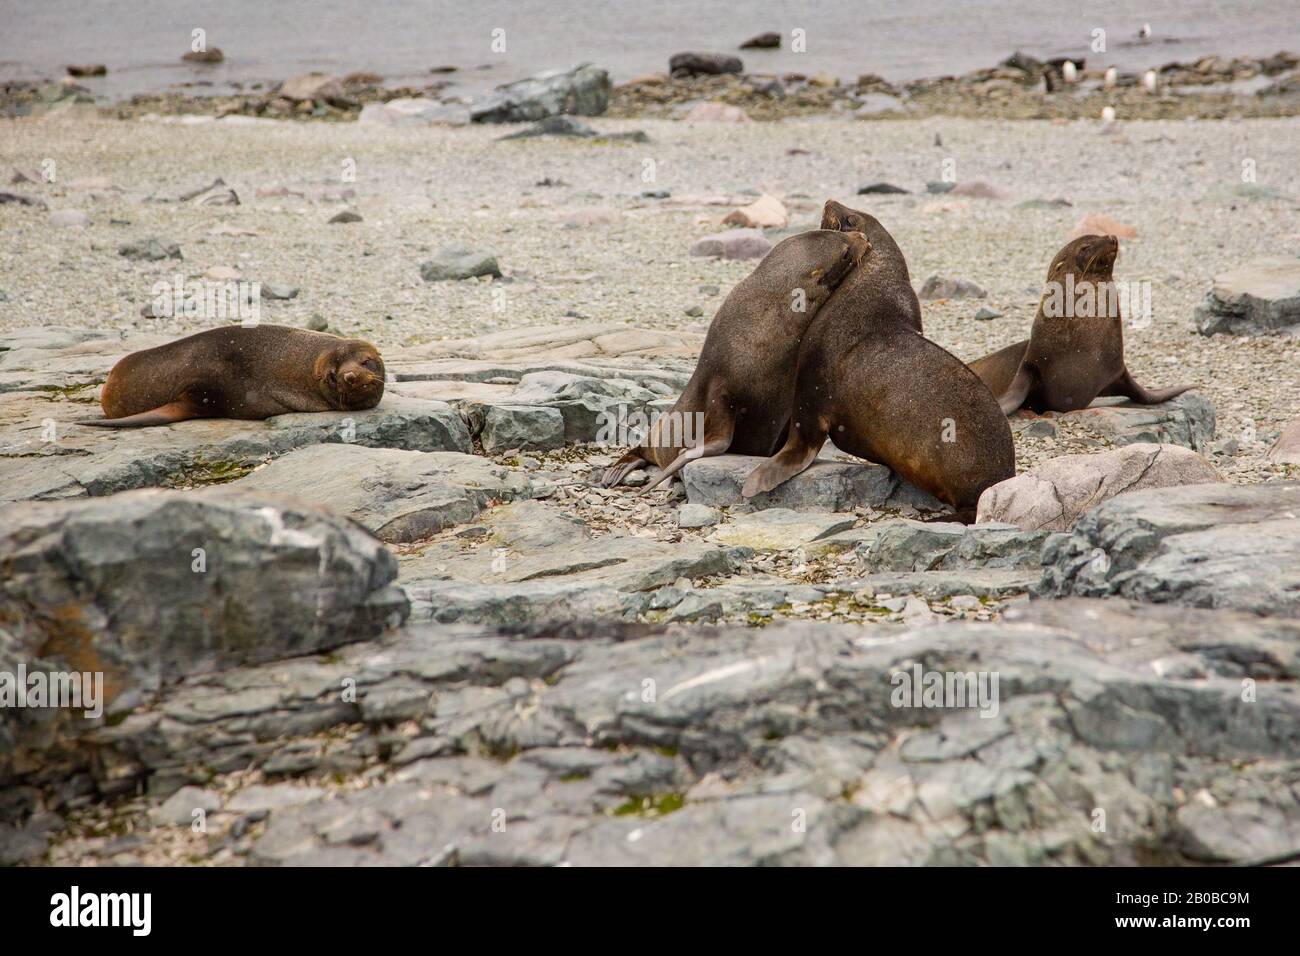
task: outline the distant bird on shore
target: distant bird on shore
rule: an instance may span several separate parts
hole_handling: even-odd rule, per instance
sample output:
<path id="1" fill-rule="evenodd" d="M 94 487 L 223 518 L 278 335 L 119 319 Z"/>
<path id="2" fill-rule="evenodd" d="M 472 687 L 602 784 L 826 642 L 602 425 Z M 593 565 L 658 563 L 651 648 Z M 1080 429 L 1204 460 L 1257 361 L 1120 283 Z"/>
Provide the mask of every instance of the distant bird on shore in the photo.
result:
<path id="1" fill-rule="evenodd" d="M 1151 94 L 1156 94 L 1158 86 L 1157 75 L 1155 69 L 1149 69 L 1143 76 L 1142 84 L 1144 89 Z"/>
<path id="2" fill-rule="evenodd" d="M 1107 69 L 1104 76 L 1104 88 L 1108 90 L 1114 89 L 1117 85 L 1118 73 L 1117 68 L 1113 66 Z"/>
<path id="3" fill-rule="evenodd" d="M 1135 37 L 1140 41 L 1144 42 L 1150 40 L 1152 33 L 1151 26 L 1148 21 L 1142 25 Z"/>
<path id="4" fill-rule="evenodd" d="M 1116 118 L 1116 112 L 1113 106 L 1109 106 L 1104 107 L 1101 115 L 1102 121 L 1106 124 L 1114 123 Z"/>
<path id="5" fill-rule="evenodd" d="M 1072 61 L 1067 60 L 1063 65 L 1062 70 L 1064 80 L 1067 84 L 1071 84 L 1077 81 L 1078 73 L 1076 66 Z"/>

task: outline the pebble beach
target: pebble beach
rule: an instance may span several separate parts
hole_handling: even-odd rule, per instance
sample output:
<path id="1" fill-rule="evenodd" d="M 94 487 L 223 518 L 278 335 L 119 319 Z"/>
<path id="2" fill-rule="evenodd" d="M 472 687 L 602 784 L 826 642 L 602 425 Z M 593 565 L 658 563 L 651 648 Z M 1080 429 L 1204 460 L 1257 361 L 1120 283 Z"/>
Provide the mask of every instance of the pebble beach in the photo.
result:
<path id="1" fill-rule="evenodd" d="M 51 657 L 110 679 L 104 714 L 61 712 L 40 726 L 0 710 L 0 865 L 123 865 L 1182 865 L 1293 862 L 1299 852 L 1300 564 L 1299 184 L 1295 56 L 1173 64 L 1165 78 L 1224 88 L 1195 97 L 1017 54 L 997 67 L 909 86 L 703 69 L 612 84 L 599 70 L 600 109 L 538 123 L 469 121 L 437 84 L 405 91 L 315 74 L 211 99 L 173 92 L 98 107 L 66 84 L 11 84 L 0 104 L 0 328 L 0 676 Z M 1193 390 L 1149 408 L 1102 396 L 1093 408 L 1010 416 L 1017 476 L 985 488 L 974 525 L 887 468 L 834 450 L 773 492 L 743 500 L 739 488 L 757 461 L 730 454 L 689 464 L 676 481 L 642 494 L 653 469 L 611 489 L 599 477 L 624 449 L 597 436 L 610 410 L 665 411 L 686 384 L 711 318 L 772 242 L 817 227 L 827 199 L 873 214 L 898 241 L 921 299 L 925 335 L 966 362 L 1028 337 L 1052 256 L 1083 232 L 1119 236 L 1115 280 L 1146 290 L 1151 312 L 1126 315 L 1123 356 L 1140 384 Z M 123 429 L 89 428 L 107 372 L 123 354 L 213 327 L 211 315 L 159 315 L 157 289 L 201 281 L 260 283 L 257 321 L 370 340 L 384 356 L 388 385 L 379 406 Z M 892 691 L 924 665 L 936 674 L 1002 679 L 1002 698 L 921 705 Z M 700 253 L 739 218 L 751 253 L 738 260 Z M 1268 307 L 1241 319 L 1215 294 L 1261 288 Z M 575 103 L 592 80 L 585 66 L 561 77 Z M 1216 321 L 1261 327 L 1204 335 L 1208 302 Z M 1228 86 L 1272 83 L 1271 99 Z M 1053 93 L 1067 74 L 1090 89 Z"/>

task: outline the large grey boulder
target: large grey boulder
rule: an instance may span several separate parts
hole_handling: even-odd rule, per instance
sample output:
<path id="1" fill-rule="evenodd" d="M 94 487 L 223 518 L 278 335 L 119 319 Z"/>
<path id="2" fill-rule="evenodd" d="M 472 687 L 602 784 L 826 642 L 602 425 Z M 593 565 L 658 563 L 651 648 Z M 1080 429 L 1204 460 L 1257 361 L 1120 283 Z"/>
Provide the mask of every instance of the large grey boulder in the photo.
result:
<path id="1" fill-rule="evenodd" d="M 375 448 L 346 444 L 321 444 L 293 451 L 231 485 L 232 489 L 270 493 L 318 505 L 356 521 L 382 541 L 397 543 L 422 539 L 451 526 L 473 520 L 490 501 L 505 501 L 528 496 L 531 484 L 527 477 L 477 456 L 453 452 L 421 452 Z"/>
<path id="2" fill-rule="evenodd" d="M 927 511 L 948 511 L 948 507 L 928 494 L 901 480 L 886 466 L 865 462 L 846 462 L 827 457 L 819 458 L 809 468 L 770 491 L 745 499 L 740 492 L 748 475 L 766 459 L 756 456 L 722 455 L 688 463 L 680 472 L 690 502 L 715 507 L 749 504 L 758 509 L 785 508 L 797 511 L 832 512 L 849 512 L 857 508 L 896 508 L 911 507 Z"/>
<path id="3" fill-rule="evenodd" d="M 1142 491 L 1115 498 L 1081 518 L 1071 535 L 1055 538 L 1044 551 L 1045 570 L 1039 590 L 1043 595 L 1120 596 L 1160 603 L 1173 602 L 1201 607 L 1240 609 L 1267 616 L 1300 617 L 1300 482 L 1270 482 L 1256 485 L 1207 484 Z"/>
<path id="4" fill-rule="evenodd" d="M 730 260 L 762 259 L 773 247 L 773 243 L 764 236 L 761 230 L 753 228 L 735 228 L 700 238 L 693 243 L 690 249 L 690 256 L 720 258 Z"/>
<path id="5" fill-rule="evenodd" d="M 181 679 L 248 664 L 319 652 L 376 636 L 406 618 L 410 603 L 394 582 L 398 565 L 390 552 L 357 525 L 314 508 L 265 495 L 224 491 L 207 495 L 145 489 L 104 499 L 26 504 L 0 512 L 0 551 L 6 564 L 0 590 L 0 670 L 11 675 L 20 670 L 86 675 L 82 695 L 97 685 L 97 715 L 83 697 L 79 709 L 0 709 L 0 781 L 6 781 L 14 768 L 58 766 L 39 754 L 61 752 L 102 717 L 126 713 Z"/>
<path id="6" fill-rule="evenodd" d="M 1198 331 L 1206 335 L 1221 333 L 1244 335 L 1260 335 L 1300 326 L 1300 257 L 1270 257 L 1242 266 L 1216 277 L 1212 288 L 1201 305 L 1196 308 L 1194 318 Z"/>
<path id="7" fill-rule="evenodd" d="M 1009 523 L 1027 531 L 1067 531 L 1086 510 L 1118 495 L 1147 488 L 1162 488 L 1222 481 L 1211 464 L 1195 452 L 1176 445 L 1134 444 L 1110 452 L 1061 456 L 986 489 L 980 497 L 977 508 L 977 521 Z"/>
<path id="8" fill-rule="evenodd" d="M 589 64 L 581 64 L 571 69 L 547 71 L 517 82 L 501 86 L 480 103 L 471 106 L 470 115 L 472 121 L 478 123 L 533 122 L 548 116 L 563 114 L 593 116 L 603 114 L 608 107 L 612 86 L 608 72 Z"/>

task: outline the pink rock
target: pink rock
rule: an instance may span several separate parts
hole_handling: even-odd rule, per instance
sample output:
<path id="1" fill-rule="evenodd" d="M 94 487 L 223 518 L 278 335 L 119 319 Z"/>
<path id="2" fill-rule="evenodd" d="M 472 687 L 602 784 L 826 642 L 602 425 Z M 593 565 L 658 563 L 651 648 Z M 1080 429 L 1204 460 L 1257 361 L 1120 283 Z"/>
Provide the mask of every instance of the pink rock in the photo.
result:
<path id="1" fill-rule="evenodd" d="M 1300 464 L 1300 419 L 1295 419 L 1286 425 L 1277 439 L 1267 452 L 1268 459 L 1281 464 Z"/>
<path id="2" fill-rule="evenodd" d="M 1072 239 L 1087 235 L 1113 235 L 1121 239 L 1135 239 L 1138 234 L 1136 228 L 1101 214 L 1086 214 L 1075 227 L 1070 237 Z"/>
<path id="3" fill-rule="evenodd" d="M 737 260 L 763 258 L 774 245 L 756 229 L 733 229 L 724 232 L 704 237 L 696 241 L 692 246 L 690 252 L 691 256 L 705 256 Z"/>
<path id="4" fill-rule="evenodd" d="M 789 224 L 789 214 L 781 200 L 768 194 L 763 194 L 754 202 L 736 209 L 722 220 L 722 224 L 748 228 L 783 228 Z"/>
<path id="5" fill-rule="evenodd" d="M 1218 482 L 1223 480 L 1211 464 L 1195 452 L 1178 445 L 1138 443 L 1103 453 L 1067 455 L 1051 459 L 1028 471 L 994 485 L 984 491 L 977 505 L 977 522 L 1006 522 L 1027 530 L 1067 531 L 1086 510 L 1123 493 L 1143 489 Z"/>
<path id="6" fill-rule="evenodd" d="M 976 180 L 958 184 L 950 191 L 948 195 L 973 198 L 992 199 L 1003 199 L 1008 198 L 1007 194 L 986 182 Z"/>

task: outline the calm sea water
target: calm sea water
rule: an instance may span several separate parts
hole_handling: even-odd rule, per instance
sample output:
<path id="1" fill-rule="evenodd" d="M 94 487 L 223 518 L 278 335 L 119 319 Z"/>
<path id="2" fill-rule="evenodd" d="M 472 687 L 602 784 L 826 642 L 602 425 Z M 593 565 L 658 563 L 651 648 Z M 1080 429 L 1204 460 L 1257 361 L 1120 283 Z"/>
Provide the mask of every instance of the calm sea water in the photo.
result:
<path id="1" fill-rule="evenodd" d="M 1134 69 L 1215 53 L 1265 55 L 1285 48 L 1300 52 L 1300 0 L 981 0 L 819 0 L 810 3 L 785 0 L 460 0 L 0 0 L 0 78 L 59 77 L 67 63 L 102 62 L 110 67 L 107 78 L 83 81 L 97 93 L 113 99 L 201 80 L 220 92 L 232 82 L 272 81 L 312 69 L 339 74 L 364 69 L 404 83 L 444 64 L 461 68 L 450 77 L 469 94 L 544 69 L 590 61 L 609 69 L 616 80 L 665 68 L 670 54 L 690 48 L 733 52 L 745 38 L 769 30 L 784 34 L 782 50 L 740 52 L 749 71 L 826 71 L 846 79 L 868 71 L 896 80 L 956 73 L 994 64 L 1017 48 L 1039 56 L 1087 56 L 1090 62 Z M 208 44 L 224 49 L 226 62 L 203 68 L 180 62 L 195 28 L 205 29 Z M 1089 47 L 1096 27 L 1107 30 L 1107 53 L 1094 55 Z M 801 54 L 789 49 L 793 29 L 805 30 L 807 50 Z M 1153 42 L 1137 44 L 1133 37 L 1144 22 L 1152 24 Z M 505 51 L 491 47 L 495 30 L 504 30 Z"/>

